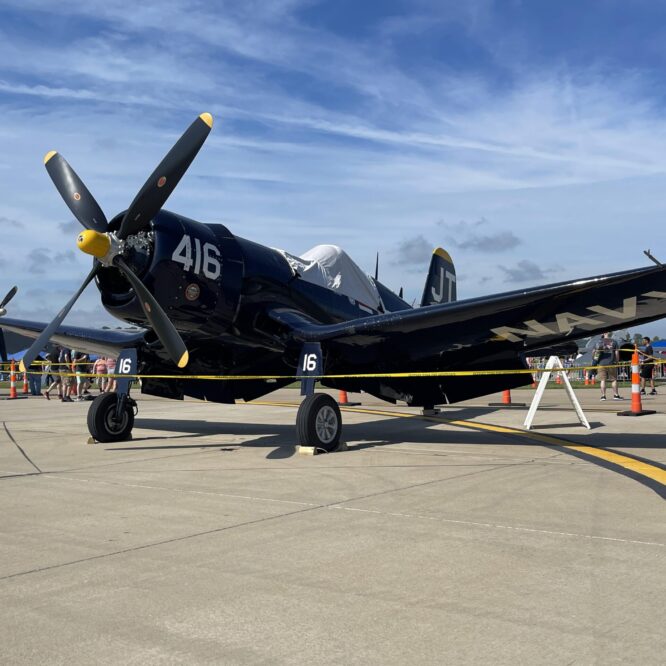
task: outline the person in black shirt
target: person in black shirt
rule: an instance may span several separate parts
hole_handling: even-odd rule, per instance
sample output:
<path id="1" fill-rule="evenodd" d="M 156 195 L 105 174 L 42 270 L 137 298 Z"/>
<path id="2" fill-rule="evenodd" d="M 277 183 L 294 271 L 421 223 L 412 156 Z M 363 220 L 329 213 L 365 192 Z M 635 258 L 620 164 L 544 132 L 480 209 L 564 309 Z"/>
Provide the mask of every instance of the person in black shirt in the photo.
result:
<path id="1" fill-rule="evenodd" d="M 654 357 L 653 349 L 650 343 L 650 338 L 644 335 L 643 340 L 643 344 L 639 349 L 639 354 L 641 362 L 640 372 L 641 384 L 641 394 L 646 395 L 646 386 L 648 379 L 650 382 L 651 390 L 650 395 L 657 395 L 654 382 Z"/>

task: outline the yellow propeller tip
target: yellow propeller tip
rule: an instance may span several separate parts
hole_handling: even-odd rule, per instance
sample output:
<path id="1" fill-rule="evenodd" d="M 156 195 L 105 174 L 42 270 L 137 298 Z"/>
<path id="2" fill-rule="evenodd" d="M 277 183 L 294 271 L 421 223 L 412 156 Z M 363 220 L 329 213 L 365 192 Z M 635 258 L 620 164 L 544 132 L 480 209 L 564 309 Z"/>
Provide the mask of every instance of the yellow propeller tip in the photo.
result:
<path id="1" fill-rule="evenodd" d="M 186 350 L 178 362 L 177 365 L 179 368 L 183 368 L 188 364 L 189 360 L 189 354 L 187 350 Z"/>
<path id="2" fill-rule="evenodd" d="M 44 164 L 48 163 L 48 162 L 51 158 L 57 154 L 57 151 L 52 150 L 47 153 L 44 158 Z"/>
<path id="3" fill-rule="evenodd" d="M 25 373 L 26 371 L 26 369 L 23 360 L 20 360 L 19 367 L 19 371 Z"/>
<path id="4" fill-rule="evenodd" d="M 203 122 L 207 124 L 209 128 L 213 128 L 213 118 L 211 114 L 206 112 L 207 113 L 201 113 L 199 117 Z"/>

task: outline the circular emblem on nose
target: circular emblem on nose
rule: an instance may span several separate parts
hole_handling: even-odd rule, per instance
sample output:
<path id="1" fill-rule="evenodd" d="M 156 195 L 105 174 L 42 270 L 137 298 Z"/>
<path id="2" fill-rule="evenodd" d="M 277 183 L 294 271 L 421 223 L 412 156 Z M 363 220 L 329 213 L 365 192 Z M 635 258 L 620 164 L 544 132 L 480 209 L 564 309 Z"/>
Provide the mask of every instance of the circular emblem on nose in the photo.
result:
<path id="1" fill-rule="evenodd" d="M 192 301 L 197 300 L 200 294 L 200 288 L 197 284 L 193 283 L 188 285 L 185 291 L 185 296 L 187 300 Z"/>
<path id="2" fill-rule="evenodd" d="M 158 188 L 160 188 L 164 186 L 167 180 L 165 176 L 162 176 L 158 179 L 157 184 Z"/>

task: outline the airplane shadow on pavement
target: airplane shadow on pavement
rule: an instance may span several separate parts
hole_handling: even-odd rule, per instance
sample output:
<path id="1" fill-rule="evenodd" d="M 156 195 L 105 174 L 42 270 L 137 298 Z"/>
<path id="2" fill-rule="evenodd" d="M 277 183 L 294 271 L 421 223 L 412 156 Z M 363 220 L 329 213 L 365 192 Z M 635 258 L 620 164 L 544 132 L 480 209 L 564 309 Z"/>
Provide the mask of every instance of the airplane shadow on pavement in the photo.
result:
<path id="1" fill-rule="evenodd" d="M 109 446 L 106 450 L 140 450 L 213 448 L 238 446 L 271 448 L 268 458 L 280 458 L 292 456 L 296 448 L 295 435 L 295 426 L 291 424 L 278 424 L 204 421 L 192 419 L 167 419 L 136 418 L 134 432 L 145 430 L 164 431 L 164 435 L 135 436 L 132 443 L 120 443 Z M 514 444 L 543 446 L 524 439 L 520 440 L 516 435 L 474 430 L 428 419 L 414 418 L 389 417 L 362 423 L 343 423 L 342 440 L 356 450 L 385 445 L 408 443 L 436 445 L 454 444 L 459 445 L 478 445 Z M 219 436 L 222 440 L 214 444 L 208 442 L 200 444 L 193 443 L 183 444 L 171 443 L 173 439 L 184 439 Z M 459 411 L 446 417 L 464 420 L 472 414 L 463 415 Z M 249 438 L 239 442 L 229 440 L 224 438 L 239 436 Z M 146 446 L 136 446 L 141 442 L 146 442 Z M 173 435 L 168 433 L 184 433 Z M 155 444 L 147 444 L 153 440 Z"/>
<path id="2" fill-rule="evenodd" d="M 295 425 L 240 422 L 206 421 L 191 419 L 164 419 L 136 418 L 135 432 L 143 430 L 164 431 L 164 435 L 135 436 L 132 443 L 121 443 L 117 446 L 109 446 L 106 450 L 201 449 L 240 447 L 259 447 L 271 449 L 268 458 L 287 458 L 295 453 Z M 342 441 L 351 444 L 352 450 L 387 445 L 408 443 L 436 445 L 476 445 L 519 444 L 523 446 L 548 446 L 538 442 L 530 442 L 525 436 L 474 430 L 424 418 L 389 417 L 362 423 L 343 423 Z M 604 432 L 603 424 L 594 422 L 595 432 L 586 432 L 579 435 L 569 433 L 557 435 L 564 445 L 570 443 L 607 449 L 624 450 L 631 449 L 666 450 L 666 438 L 661 434 L 616 433 Z M 471 408 L 441 415 L 445 418 L 464 420 L 493 410 Z M 219 436 L 221 441 L 214 443 L 171 443 L 175 439 L 186 439 Z M 547 425 L 548 430 L 576 424 Z M 227 440 L 235 436 L 247 438 L 239 442 Z M 649 461 L 660 467 L 664 463 Z M 140 442 L 146 442 L 146 446 L 136 446 Z"/>

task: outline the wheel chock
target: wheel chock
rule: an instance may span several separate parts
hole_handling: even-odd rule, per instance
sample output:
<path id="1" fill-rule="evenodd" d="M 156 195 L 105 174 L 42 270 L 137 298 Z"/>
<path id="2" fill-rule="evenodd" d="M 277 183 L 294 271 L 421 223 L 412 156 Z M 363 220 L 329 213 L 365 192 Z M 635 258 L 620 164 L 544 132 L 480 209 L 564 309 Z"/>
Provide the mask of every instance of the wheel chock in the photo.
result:
<path id="1" fill-rule="evenodd" d="M 90 445 L 99 443 L 94 437 L 90 436 L 89 437 L 86 442 L 87 445 Z M 132 433 L 129 433 L 129 434 L 125 440 L 122 441 L 131 441 L 133 438 Z"/>
<path id="2" fill-rule="evenodd" d="M 337 448 L 332 451 L 328 452 L 323 449 L 318 447 L 298 445 L 297 448 L 297 452 L 301 455 L 305 455 L 312 456 L 327 453 L 340 452 L 350 450 L 345 442 L 339 442 Z"/>

